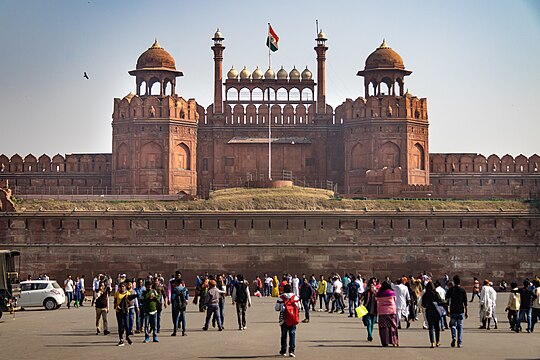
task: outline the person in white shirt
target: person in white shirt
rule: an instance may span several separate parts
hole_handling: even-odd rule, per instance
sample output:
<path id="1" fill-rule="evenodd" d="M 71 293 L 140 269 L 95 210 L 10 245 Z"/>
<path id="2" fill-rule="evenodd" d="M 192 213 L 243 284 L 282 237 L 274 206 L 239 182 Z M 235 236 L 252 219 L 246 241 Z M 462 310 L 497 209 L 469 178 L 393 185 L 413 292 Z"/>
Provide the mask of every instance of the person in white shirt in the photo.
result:
<path id="1" fill-rule="evenodd" d="M 343 314 L 345 305 L 344 304 L 343 294 L 342 287 L 343 289 L 343 284 L 338 276 L 334 277 L 333 286 L 333 294 L 335 301 L 336 309 L 336 313 L 339 309 L 341 314 Z M 333 312 L 333 308 L 330 312 L 331 313 Z"/>
<path id="2" fill-rule="evenodd" d="M 292 292 L 296 295 L 298 296 L 299 294 L 299 286 L 300 280 L 296 274 L 295 274 L 292 280 Z"/>
<path id="3" fill-rule="evenodd" d="M 273 280 L 271 276 L 267 276 L 265 279 L 265 290 L 264 288 L 263 295 L 266 296 L 271 296 L 271 295 Z"/>
<path id="4" fill-rule="evenodd" d="M 440 281 L 438 280 L 437 280 L 434 285 L 436 286 L 435 291 L 437 292 L 441 299 L 445 299 L 446 297 L 446 291 L 441 285 Z M 447 315 L 441 317 L 441 323 L 440 328 L 441 326 L 441 331 L 444 331 L 444 329 L 448 329 L 447 316 Z"/>
<path id="5" fill-rule="evenodd" d="M 65 287 L 64 288 L 66 295 L 67 301 L 67 305 L 68 309 L 69 309 L 71 305 L 71 301 L 73 300 L 74 290 L 74 283 L 70 274 L 68 277 L 64 282 Z"/>
<path id="6" fill-rule="evenodd" d="M 481 324 L 480 329 L 489 329 L 491 318 L 494 322 L 494 328 L 497 329 L 496 309 L 496 305 L 497 293 L 490 284 L 490 280 L 484 280 L 484 285 L 480 292 L 480 316 Z"/>
<path id="7" fill-rule="evenodd" d="M 100 282 L 99 278 L 101 277 L 101 274 L 94 276 L 92 283 L 92 288 L 93 294 L 91 306 L 94 306 L 96 298 L 97 298 L 97 293 L 99 290 L 99 286 Z"/>
<path id="8" fill-rule="evenodd" d="M 409 304 L 411 300 L 408 287 L 405 285 L 408 281 L 407 277 L 402 277 L 398 285 L 392 284 L 392 288 L 396 295 L 396 307 L 397 313 L 398 329 L 400 329 L 401 325 L 400 323 L 402 318 L 405 318 L 407 323 L 407 328 L 411 327 L 410 326 L 409 313 Z"/>

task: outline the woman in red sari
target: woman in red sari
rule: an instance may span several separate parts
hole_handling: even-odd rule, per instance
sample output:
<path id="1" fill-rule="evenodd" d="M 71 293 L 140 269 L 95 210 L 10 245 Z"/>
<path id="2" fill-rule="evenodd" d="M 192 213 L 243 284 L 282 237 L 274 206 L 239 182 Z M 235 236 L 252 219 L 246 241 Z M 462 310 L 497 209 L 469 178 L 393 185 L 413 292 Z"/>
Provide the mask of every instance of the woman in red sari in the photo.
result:
<path id="1" fill-rule="evenodd" d="M 390 343 L 395 347 L 399 346 L 398 337 L 398 327 L 396 315 L 396 295 L 387 281 L 382 283 L 380 290 L 376 294 L 378 319 L 379 331 L 382 346 L 387 347 Z"/>

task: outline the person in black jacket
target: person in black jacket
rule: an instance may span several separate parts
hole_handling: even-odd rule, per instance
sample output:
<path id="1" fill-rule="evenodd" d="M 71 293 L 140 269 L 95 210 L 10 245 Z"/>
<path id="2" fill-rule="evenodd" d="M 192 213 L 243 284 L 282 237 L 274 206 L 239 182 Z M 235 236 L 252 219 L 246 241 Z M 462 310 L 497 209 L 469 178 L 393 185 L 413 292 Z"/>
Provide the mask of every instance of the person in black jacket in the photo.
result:
<path id="1" fill-rule="evenodd" d="M 523 287 L 519 289 L 520 298 L 521 302 L 520 303 L 519 316 L 517 325 L 518 331 L 522 331 L 521 325 L 525 317 L 527 318 L 527 328 L 526 330 L 529 334 L 532 327 L 532 312 L 533 292 L 529 288 L 530 284 L 529 280 L 524 280 Z"/>
<path id="2" fill-rule="evenodd" d="M 314 290 L 309 283 L 307 279 L 308 278 L 303 278 L 303 282 L 300 289 L 300 299 L 304 308 L 305 312 L 305 319 L 301 322 L 308 323 L 310 318 L 309 313 L 310 302 L 314 294 Z"/>
<path id="3" fill-rule="evenodd" d="M 432 349 L 434 346 L 440 347 L 440 331 L 441 315 L 439 309 L 443 307 L 444 303 L 435 289 L 433 282 L 429 281 L 426 285 L 426 290 L 422 298 L 422 307 L 425 308 L 425 312 L 429 330 L 429 335 Z"/>

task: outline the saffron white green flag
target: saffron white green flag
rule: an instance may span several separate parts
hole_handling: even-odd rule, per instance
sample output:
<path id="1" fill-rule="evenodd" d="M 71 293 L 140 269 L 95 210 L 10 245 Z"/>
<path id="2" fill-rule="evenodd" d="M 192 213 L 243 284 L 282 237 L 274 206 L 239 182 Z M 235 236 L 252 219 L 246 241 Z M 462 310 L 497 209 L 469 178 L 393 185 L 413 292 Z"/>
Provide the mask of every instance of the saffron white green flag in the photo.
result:
<path id="1" fill-rule="evenodd" d="M 274 52 L 278 50 L 278 44 L 279 38 L 278 36 L 273 29 L 270 24 L 268 24 L 269 26 L 268 35 L 266 44 L 270 49 L 270 50 Z"/>

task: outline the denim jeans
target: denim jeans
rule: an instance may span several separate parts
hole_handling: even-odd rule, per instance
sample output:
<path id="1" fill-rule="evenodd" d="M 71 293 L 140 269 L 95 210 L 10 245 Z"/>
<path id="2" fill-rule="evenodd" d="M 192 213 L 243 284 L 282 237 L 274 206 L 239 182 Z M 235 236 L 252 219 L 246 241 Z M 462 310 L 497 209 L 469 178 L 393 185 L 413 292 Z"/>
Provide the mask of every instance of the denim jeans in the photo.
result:
<path id="1" fill-rule="evenodd" d="M 303 299 L 301 300 L 305 311 L 305 319 L 309 320 L 310 303 L 310 299 Z"/>
<path id="2" fill-rule="evenodd" d="M 218 328 L 222 328 L 221 320 L 219 312 L 219 306 L 217 305 L 211 305 L 207 307 L 207 311 L 204 328 L 208 328 L 209 323 L 212 316 L 213 314 L 218 324 Z"/>
<path id="3" fill-rule="evenodd" d="M 517 327 L 521 332 L 522 328 L 522 322 L 525 316 L 527 317 L 527 331 L 531 331 L 530 330 L 532 326 L 532 309 L 530 308 L 528 309 L 520 309 L 519 311 L 519 315 Z"/>
<path id="4" fill-rule="evenodd" d="M 352 316 L 356 316 L 356 314 L 355 310 L 358 306 L 358 298 L 354 299 L 349 298 L 348 301 L 349 311 L 349 315 Z"/>
<path id="5" fill-rule="evenodd" d="M 184 335 L 186 327 L 185 311 L 181 311 L 173 306 L 172 310 L 173 332 L 175 335 L 179 327 L 181 321 L 181 326 L 182 332 Z"/>
<path id="6" fill-rule="evenodd" d="M 365 322 L 368 334 L 368 340 L 373 340 L 373 330 L 376 317 L 376 315 L 366 314 L 363 318 Z"/>
<path id="7" fill-rule="evenodd" d="M 328 310 L 334 310 L 333 307 L 333 302 L 332 305 L 332 309 L 330 309 L 331 300 L 333 299 L 333 294 L 331 293 L 326 293 L 325 303 L 327 311 Z"/>
<path id="8" fill-rule="evenodd" d="M 239 327 L 246 327 L 246 317 L 247 303 L 238 303 L 237 301 L 236 306 L 237 318 Z"/>
<path id="9" fill-rule="evenodd" d="M 432 343 L 436 342 L 439 343 L 440 341 L 440 328 L 441 320 L 439 319 L 430 319 L 432 320 L 431 322 L 429 318 L 427 320 L 428 325 L 430 342 Z"/>
<path id="10" fill-rule="evenodd" d="M 452 338 L 454 340 L 456 340 L 456 330 L 457 332 L 457 341 L 459 345 L 462 344 L 463 323 L 464 317 L 464 313 L 459 313 L 461 314 L 450 314 L 451 320 L 450 318 L 450 323 Z"/>
<path id="11" fill-rule="evenodd" d="M 128 335 L 132 333 L 133 331 L 133 327 L 135 319 L 135 308 L 130 308 L 129 311 L 128 316 L 127 331 Z"/>
<path id="12" fill-rule="evenodd" d="M 126 333 L 126 338 L 129 337 L 128 326 L 128 322 L 129 314 L 116 311 L 116 315 L 118 326 L 118 331 L 119 339 L 123 341 L 123 337 L 125 331 Z"/>
<path id="13" fill-rule="evenodd" d="M 153 339 L 157 341 L 157 319 L 158 313 L 151 314 L 147 313 L 146 312 L 144 317 L 145 323 L 144 329 L 145 335 L 145 340 L 147 341 L 149 340 L 150 330 L 152 330 Z"/>
<path id="14" fill-rule="evenodd" d="M 287 349 L 287 334 L 289 337 L 289 353 L 294 353 L 295 349 L 295 339 L 296 325 L 290 326 L 284 325 L 286 324 L 281 324 L 281 348 L 280 353 L 285 353 Z"/>
<path id="15" fill-rule="evenodd" d="M 73 302 L 74 293 L 70 291 L 66 291 L 65 294 L 67 298 L 66 301 L 67 299 L 67 307 L 70 308 L 71 304 L 72 300 Z"/>

